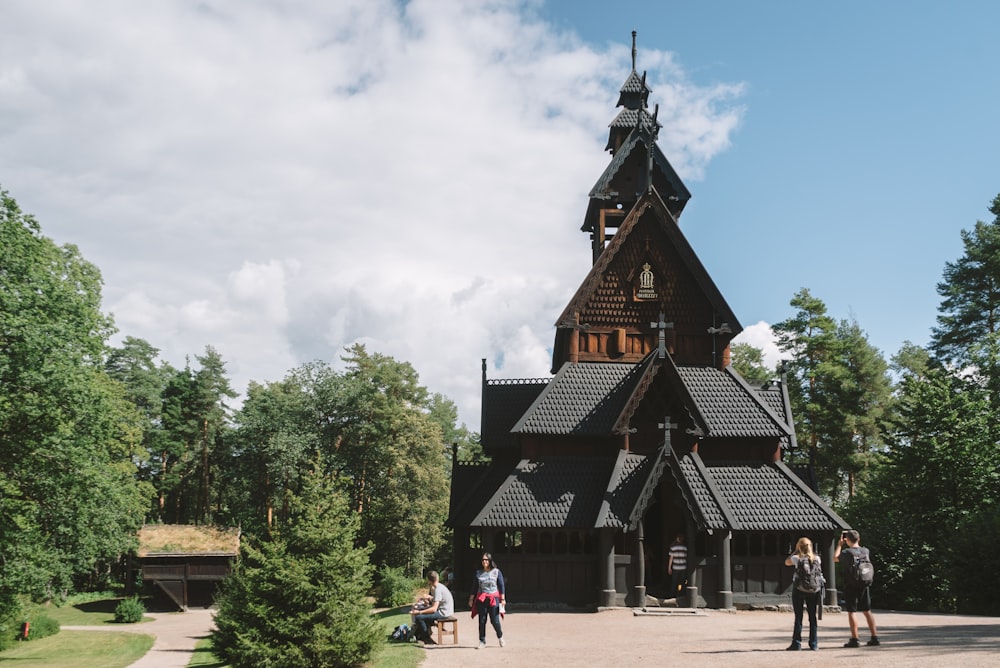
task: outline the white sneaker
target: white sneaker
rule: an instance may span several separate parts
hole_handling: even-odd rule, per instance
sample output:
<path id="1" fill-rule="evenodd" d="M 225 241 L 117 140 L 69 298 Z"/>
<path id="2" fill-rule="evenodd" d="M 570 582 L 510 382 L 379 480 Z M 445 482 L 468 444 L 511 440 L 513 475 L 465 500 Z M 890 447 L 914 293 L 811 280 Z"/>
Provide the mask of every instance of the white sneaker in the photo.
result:
<path id="1" fill-rule="evenodd" d="M 486 647 L 486 643 L 482 641 L 478 644 L 477 649 L 482 649 Z"/>
<path id="2" fill-rule="evenodd" d="M 503 638 L 500 638 L 499 641 L 499 645 L 502 649 L 505 645 L 505 642 Z"/>

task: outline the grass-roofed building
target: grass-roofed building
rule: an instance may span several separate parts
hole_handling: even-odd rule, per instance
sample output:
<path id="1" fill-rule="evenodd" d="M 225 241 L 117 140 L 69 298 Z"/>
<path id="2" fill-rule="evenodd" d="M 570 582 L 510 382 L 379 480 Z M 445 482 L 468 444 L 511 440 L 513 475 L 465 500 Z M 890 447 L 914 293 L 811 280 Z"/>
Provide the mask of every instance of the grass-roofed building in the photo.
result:
<path id="1" fill-rule="evenodd" d="M 593 267 L 556 322 L 552 379 L 488 380 L 483 360 L 481 437 L 490 464 L 454 463 L 449 524 L 454 529 L 457 587 L 471 580 L 480 549 L 492 552 L 506 575 L 509 601 L 642 606 L 666 592 L 667 548 L 678 531 L 688 536 L 691 570 L 685 605 L 723 608 L 787 601 L 793 573 L 781 564 L 800 535 L 812 536 L 828 573 L 828 603 L 837 601 L 832 556 L 835 537 L 847 526 L 783 460 L 783 452 L 796 444 L 787 390 L 780 381 L 761 387 L 749 385 L 729 364 L 729 344 L 742 327 L 682 233 L 677 221 L 691 196 L 655 142 L 661 124 L 648 110 L 645 76 L 636 74 L 634 40 L 632 70 L 623 87 L 607 145 L 613 159 L 592 190 L 582 230 L 592 236 Z"/>
<path id="2" fill-rule="evenodd" d="M 216 588 L 230 571 L 232 563 L 239 553 L 240 530 L 188 525 L 160 525 L 150 524 L 143 527 L 139 533 L 139 549 L 137 554 L 142 582 L 151 584 L 155 591 L 164 595 L 181 610 L 186 610 L 190 606 L 210 606 Z"/>

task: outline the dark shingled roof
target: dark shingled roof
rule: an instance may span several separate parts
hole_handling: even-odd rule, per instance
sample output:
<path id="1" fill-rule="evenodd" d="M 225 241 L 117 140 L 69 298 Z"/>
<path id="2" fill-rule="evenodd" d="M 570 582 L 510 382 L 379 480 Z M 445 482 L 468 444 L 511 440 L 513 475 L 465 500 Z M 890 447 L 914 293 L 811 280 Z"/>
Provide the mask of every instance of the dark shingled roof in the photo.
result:
<path id="1" fill-rule="evenodd" d="M 735 462 L 704 462 L 697 453 L 688 453 L 682 459 L 671 458 L 675 478 L 679 481 L 682 493 L 700 528 L 712 530 L 765 531 L 791 530 L 810 531 L 820 530 L 835 531 L 850 527 L 783 463 Z"/>
<path id="2" fill-rule="evenodd" d="M 663 461 L 659 456 L 649 456 L 619 451 L 616 457 L 556 457 L 522 461 L 507 475 L 506 479 L 482 507 L 481 511 L 469 522 L 469 526 L 535 528 L 569 528 L 580 529 L 629 527 L 635 517 L 641 516 L 652 496 L 645 491 L 655 489 L 663 470 Z"/>
<path id="3" fill-rule="evenodd" d="M 562 435 L 577 434 L 610 435 L 623 408 L 634 390 L 641 375 L 641 365 L 629 363 L 565 363 L 555 377 L 512 429 L 516 433 Z"/>
<path id="4" fill-rule="evenodd" d="M 517 441 L 511 430 L 526 411 L 550 383 L 550 379 L 496 379 L 487 381 L 483 387 L 481 419 L 481 442 L 484 450 L 488 452 L 498 448 L 516 447 Z"/>
<path id="5" fill-rule="evenodd" d="M 614 197 L 611 193 L 614 189 L 611 184 L 628 160 L 633 151 L 640 150 L 645 156 L 646 152 L 645 138 L 649 136 L 647 131 L 643 129 L 652 125 L 652 117 L 649 117 L 649 126 L 644 123 L 642 128 L 632 131 L 613 156 L 611 161 L 590 191 L 589 197 L 608 200 Z M 654 143 L 652 149 L 654 165 L 667 186 L 666 196 L 673 196 L 685 202 L 691 199 L 691 194 L 657 144 Z"/>
<path id="6" fill-rule="evenodd" d="M 790 411 L 787 394 L 787 386 L 782 382 L 770 381 L 761 386 L 753 386 L 756 392 L 773 411 L 788 427 L 790 433 L 780 439 L 782 449 L 786 451 L 796 446 L 793 422 L 789 419 Z"/>
<path id="7" fill-rule="evenodd" d="M 640 499 L 643 490 L 657 483 L 662 470 L 654 471 L 655 458 L 621 451 L 606 497 L 596 522 L 596 527 L 623 528 L 630 529 L 633 516 L 636 512 L 636 504 L 640 502 L 648 503 L 649 499 Z M 637 510 L 640 514 L 646 509 L 644 505 Z M 655 480 L 650 480 L 651 475 L 657 476 Z"/>
<path id="8" fill-rule="evenodd" d="M 777 437 L 788 436 L 791 431 L 783 418 L 774 412 L 765 400 L 736 373 L 729 367 L 721 371 L 709 366 L 678 366 L 677 370 L 708 430 L 704 437 Z"/>
<path id="9" fill-rule="evenodd" d="M 453 465 L 450 500 L 450 513 L 445 525 L 452 527 L 460 527 L 467 526 L 506 479 L 510 471 L 509 466 L 499 465 L 495 462 L 491 464 L 463 462 Z"/>
<path id="10" fill-rule="evenodd" d="M 611 457 L 598 458 L 556 457 L 533 460 L 522 460 L 469 526 L 541 528 L 568 528 L 593 529 L 616 459 Z"/>

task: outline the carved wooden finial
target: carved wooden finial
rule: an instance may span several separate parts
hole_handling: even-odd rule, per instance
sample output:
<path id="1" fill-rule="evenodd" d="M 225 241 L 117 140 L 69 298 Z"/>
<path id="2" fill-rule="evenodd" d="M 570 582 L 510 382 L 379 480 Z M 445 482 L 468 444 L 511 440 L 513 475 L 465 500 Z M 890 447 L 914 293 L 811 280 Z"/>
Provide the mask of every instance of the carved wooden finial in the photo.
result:
<path id="1" fill-rule="evenodd" d="M 636 45 L 636 41 L 637 31 L 633 30 L 632 33 L 632 52 L 631 50 L 632 58 L 632 69 L 634 72 L 636 68 L 637 52 Z"/>

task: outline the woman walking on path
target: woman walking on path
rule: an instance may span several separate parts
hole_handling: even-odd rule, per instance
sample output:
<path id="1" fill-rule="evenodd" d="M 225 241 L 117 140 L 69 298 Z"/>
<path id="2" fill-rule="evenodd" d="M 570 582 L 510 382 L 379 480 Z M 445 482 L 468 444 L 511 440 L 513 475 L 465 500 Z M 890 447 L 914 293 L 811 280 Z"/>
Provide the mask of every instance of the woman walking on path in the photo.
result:
<path id="1" fill-rule="evenodd" d="M 502 573 L 496 566 L 490 553 L 484 551 L 481 561 L 481 568 L 477 569 L 475 576 L 475 582 L 469 598 L 469 605 L 472 610 L 472 616 L 479 615 L 479 643 L 477 650 L 486 647 L 486 622 L 487 614 L 496 633 L 500 647 L 504 647 L 503 633 L 501 623 L 501 618 L 505 612 L 505 585 Z"/>
<path id="2" fill-rule="evenodd" d="M 792 602 L 794 614 L 793 638 L 788 650 L 801 650 L 802 637 L 803 607 L 807 609 L 809 617 L 809 650 L 818 650 L 818 630 L 817 611 L 821 594 L 823 577 L 820 558 L 813 553 L 813 547 L 809 538 L 803 537 L 797 541 L 795 552 L 785 559 L 784 564 L 796 568 L 793 580 Z"/>

